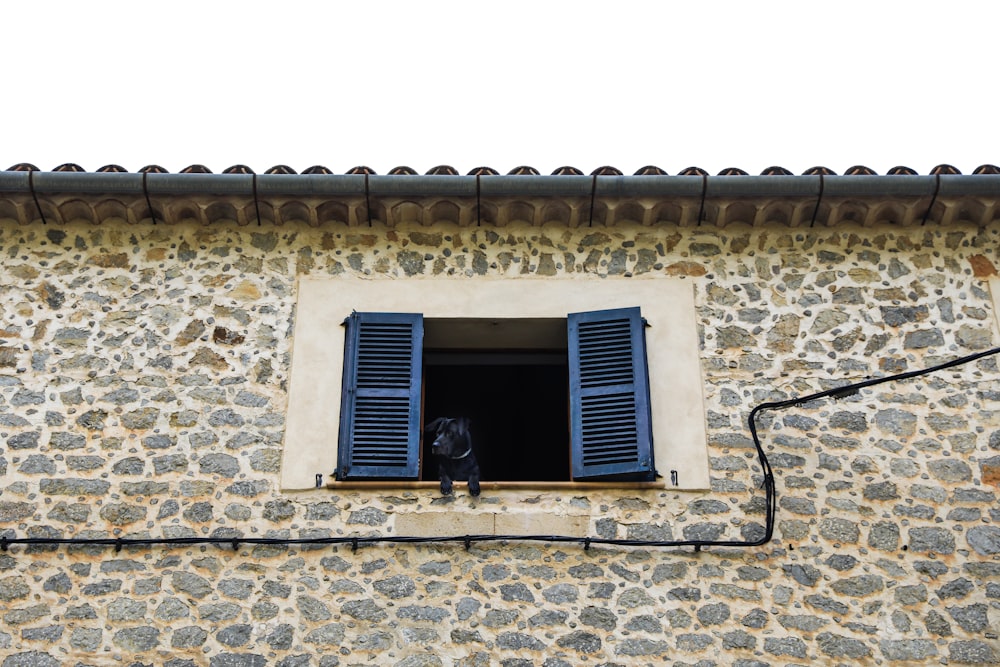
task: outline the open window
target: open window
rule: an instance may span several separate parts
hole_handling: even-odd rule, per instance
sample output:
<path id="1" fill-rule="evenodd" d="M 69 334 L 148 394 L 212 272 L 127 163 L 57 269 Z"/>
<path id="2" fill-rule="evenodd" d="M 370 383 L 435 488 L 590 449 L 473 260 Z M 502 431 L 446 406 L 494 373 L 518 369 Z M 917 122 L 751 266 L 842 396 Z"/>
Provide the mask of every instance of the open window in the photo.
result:
<path id="1" fill-rule="evenodd" d="M 473 442 L 485 481 L 651 480 L 655 477 L 644 323 L 638 307 L 568 314 L 564 319 L 438 319 L 410 313 L 353 313 L 346 321 L 337 480 L 435 479 L 437 467 L 421 448 L 422 423 L 441 416 L 468 416 L 473 424 Z"/>

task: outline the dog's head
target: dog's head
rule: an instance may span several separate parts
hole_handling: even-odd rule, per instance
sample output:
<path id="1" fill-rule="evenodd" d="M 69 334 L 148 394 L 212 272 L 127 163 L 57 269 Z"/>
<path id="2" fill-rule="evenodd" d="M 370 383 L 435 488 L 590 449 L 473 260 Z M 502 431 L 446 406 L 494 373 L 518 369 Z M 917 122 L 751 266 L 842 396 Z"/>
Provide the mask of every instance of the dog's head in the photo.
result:
<path id="1" fill-rule="evenodd" d="M 460 418 L 438 418 L 427 425 L 425 430 L 434 434 L 431 450 L 433 454 L 448 457 L 458 457 L 465 453 L 470 448 L 469 427 L 469 418 L 462 417 Z"/>

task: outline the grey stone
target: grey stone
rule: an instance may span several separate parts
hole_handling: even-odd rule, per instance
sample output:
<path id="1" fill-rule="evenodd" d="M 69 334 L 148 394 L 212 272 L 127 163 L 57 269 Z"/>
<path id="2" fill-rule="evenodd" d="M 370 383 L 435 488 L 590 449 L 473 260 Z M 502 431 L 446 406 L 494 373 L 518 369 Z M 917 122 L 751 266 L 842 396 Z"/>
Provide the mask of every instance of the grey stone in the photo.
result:
<path id="1" fill-rule="evenodd" d="M 914 561 L 914 569 L 919 573 L 935 578 L 948 572 L 948 567 L 939 561 L 921 561 Z"/>
<path id="2" fill-rule="evenodd" d="M 888 551 L 894 551 L 898 549 L 900 536 L 898 524 L 888 521 L 881 521 L 873 524 L 869 532 L 868 545 L 873 548 Z"/>
<path id="3" fill-rule="evenodd" d="M 398 609 L 397 618 L 420 621 L 430 621 L 435 623 L 439 623 L 449 617 L 450 613 L 447 609 L 429 606 L 409 606 Z"/>
<path id="4" fill-rule="evenodd" d="M 44 474 L 53 475 L 57 472 L 55 463 L 50 457 L 40 454 L 35 454 L 28 456 L 18 468 L 18 472 L 26 474 Z M 4 510 L 0 507 L 0 516 Z M 9 503 L 2 503 L 1 505 L 9 505 Z"/>
<path id="5" fill-rule="evenodd" d="M 949 646 L 949 662 L 957 664 L 970 664 L 974 665 L 993 664 L 1000 663 L 996 652 L 992 646 L 984 641 L 976 640 L 963 640 L 952 642 Z"/>
<path id="6" fill-rule="evenodd" d="M 107 611 L 109 620 L 119 622 L 140 620 L 146 615 L 146 602 L 129 598 L 119 598 L 108 604 Z"/>
<path id="7" fill-rule="evenodd" d="M 932 476 L 944 482 L 954 483 L 968 481 L 972 479 L 972 471 L 970 466 L 964 461 L 958 459 L 949 458 L 930 461 L 927 465 L 928 470 Z"/>
<path id="8" fill-rule="evenodd" d="M 243 497 L 250 498 L 256 497 L 268 491 L 270 486 L 267 480 L 248 480 L 246 481 L 237 481 L 227 487 L 226 491 L 231 494 Z M 310 516 L 307 512 L 307 520 L 329 520 L 332 516 L 325 517 L 314 515 Z"/>
<path id="9" fill-rule="evenodd" d="M 560 610 L 554 610 L 548 609 L 543 610 L 529 618 L 529 624 L 533 627 L 543 627 L 560 626 L 565 624 L 568 618 L 567 612 Z"/>
<path id="10" fill-rule="evenodd" d="M 291 593 L 291 586 L 275 581 L 265 581 L 262 587 L 262 590 L 264 594 L 274 597 L 283 598 L 288 598 Z"/>
<path id="11" fill-rule="evenodd" d="M 210 604 L 200 606 L 198 610 L 199 617 L 203 621 L 209 621 L 215 623 L 234 619 L 240 614 L 241 610 L 240 606 L 227 602 Z"/>
<path id="12" fill-rule="evenodd" d="M 971 528 L 966 534 L 966 539 L 969 545 L 974 549 L 976 553 L 982 556 L 988 556 L 1000 553 L 1000 527 L 989 525 L 981 525 Z"/>
<path id="13" fill-rule="evenodd" d="M 332 615 L 326 605 L 318 599 L 307 596 L 299 596 L 296 601 L 298 609 L 304 618 L 309 621 L 316 622 L 330 620 Z"/>
<path id="14" fill-rule="evenodd" d="M 518 619 L 519 613 L 513 610 L 499 609 L 490 609 L 483 617 L 482 624 L 487 627 L 494 628 L 504 627 L 513 623 Z"/>
<path id="15" fill-rule="evenodd" d="M 160 475 L 177 472 L 185 472 L 188 467 L 188 457 L 184 454 L 173 454 L 153 458 L 154 474 Z"/>
<path id="16" fill-rule="evenodd" d="M 61 572 L 48 578 L 43 585 L 43 590 L 56 592 L 62 594 L 69 592 L 72 588 L 72 583 L 68 576 L 65 573 Z"/>
<path id="17" fill-rule="evenodd" d="M 110 486 L 109 482 L 102 480 L 80 479 L 63 479 L 45 478 L 40 481 L 39 490 L 46 495 L 91 496 L 98 496 L 106 494 Z"/>
<path id="18" fill-rule="evenodd" d="M 291 501 L 283 499 L 279 500 L 271 500 L 266 503 L 264 508 L 263 517 L 268 520 L 274 522 L 279 522 L 295 517 L 295 506 Z"/>
<path id="19" fill-rule="evenodd" d="M 794 514 L 809 516 L 817 514 L 815 503 L 810 499 L 791 496 L 782 496 L 779 500 L 779 506 L 783 509 Z"/>
<path id="20" fill-rule="evenodd" d="M 944 345 L 944 337 L 940 330 L 935 328 L 910 332 L 905 335 L 904 340 L 904 349 L 922 349 L 932 347 L 939 347 Z"/>
<path id="21" fill-rule="evenodd" d="M 95 651 L 100 647 L 103 636 L 103 631 L 99 628 L 76 627 L 71 634 L 69 642 L 71 647 L 78 650 L 91 652 Z"/>
<path id="22" fill-rule="evenodd" d="M 938 655 L 937 649 L 933 641 L 924 639 L 902 639 L 898 640 L 882 639 L 879 644 L 884 659 L 897 661 L 908 660 L 927 660 Z"/>
<path id="23" fill-rule="evenodd" d="M 782 568 L 786 575 L 791 577 L 797 582 L 805 586 L 814 586 L 821 576 L 820 572 L 815 566 L 796 564 L 784 564 Z"/>
<path id="24" fill-rule="evenodd" d="M 859 562 L 856 558 L 848 554 L 833 554 L 825 560 L 826 565 L 837 571 L 846 571 L 851 569 Z"/>
<path id="25" fill-rule="evenodd" d="M 884 582 L 881 576 L 875 575 L 858 575 L 858 576 L 841 579 L 834 582 L 831 587 L 835 592 L 853 597 L 863 597 L 884 589 Z"/>
<path id="26" fill-rule="evenodd" d="M 15 654 L 10 654 L 0 663 L 0 667 L 60 667 L 61 663 L 60 661 L 48 653 L 37 651 L 29 651 Z"/>
<path id="27" fill-rule="evenodd" d="M 407 657 L 393 665 L 393 667 L 443 667 L 443 663 L 437 655 L 431 654 L 414 654 Z M 327 667 L 323 665 L 319 667 Z"/>
<path id="28" fill-rule="evenodd" d="M 266 667 L 267 661 L 264 656 L 256 654 L 245 654 L 219 653 L 211 657 L 209 664 L 210 667 Z"/>
<path id="29" fill-rule="evenodd" d="M 176 500 L 168 499 L 162 503 L 157 513 L 157 520 L 162 520 L 176 515 L 179 510 L 179 504 Z"/>
<path id="30" fill-rule="evenodd" d="M 894 588 L 894 598 L 896 603 L 902 605 L 912 605 L 925 603 L 928 597 L 926 587 L 922 584 L 907 586 L 898 586 Z"/>
<path id="31" fill-rule="evenodd" d="M 801 615 L 783 614 L 778 617 L 779 624 L 786 629 L 800 630 L 806 632 L 813 632 L 827 624 L 828 620 L 812 615 Z"/>
<path id="32" fill-rule="evenodd" d="M 682 532 L 686 540 L 713 541 L 717 540 L 722 536 L 726 529 L 725 524 L 699 523 L 698 524 L 688 525 L 683 528 Z"/>
<path id="33" fill-rule="evenodd" d="M 628 588 L 618 597 L 618 604 L 622 607 L 628 609 L 633 609 L 641 606 L 650 605 L 655 605 L 656 601 L 644 590 L 640 588 Z"/>
<path id="34" fill-rule="evenodd" d="M 865 643 L 859 640 L 828 632 L 823 632 L 816 637 L 820 650 L 826 655 L 837 658 L 842 658 L 859 659 L 871 656 L 871 651 Z"/>
<path id="35" fill-rule="evenodd" d="M 756 608 L 747 613 L 740 621 L 742 625 L 755 629 L 760 629 L 766 626 L 769 619 L 767 612 L 760 608 Z"/>
<path id="36" fill-rule="evenodd" d="M 915 433 L 916 425 L 916 417 L 911 413 L 895 408 L 891 408 L 877 412 L 875 419 L 877 426 L 881 429 L 897 436 L 910 436 Z"/>
<path id="37" fill-rule="evenodd" d="M 866 500 L 876 500 L 881 501 L 899 498 L 897 487 L 895 483 L 890 481 L 882 482 L 869 484 L 864 487 L 863 496 Z"/>
<path id="38" fill-rule="evenodd" d="M 752 650 L 756 648 L 757 640 L 753 635 L 745 631 L 739 629 L 728 632 L 723 635 L 723 648 L 727 650 L 740 649 Z"/>
<path id="39" fill-rule="evenodd" d="M 557 639 L 556 644 L 561 648 L 572 649 L 584 653 L 594 653 L 600 650 L 602 643 L 600 638 L 592 633 L 584 631 L 576 631 Z"/>
<path id="40" fill-rule="evenodd" d="M 103 506 L 99 513 L 102 518 L 112 525 L 121 526 L 144 520 L 146 516 L 147 508 L 143 506 L 126 503 L 114 503 Z"/>
<path id="41" fill-rule="evenodd" d="M 191 614 L 187 605 L 177 598 L 170 597 L 163 600 L 157 608 L 155 612 L 155 617 L 165 621 L 172 621 L 187 617 Z"/>
<path id="42" fill-rule="evenodd" d="M 246 645 L 249 641 L 252 630 L 252 626 L 248 624 L 235 624 L 222 629 L 216 633 L 216 637 L 219 642 L 227 646 L 235 648 Z"/>
<path id="43" fill-rule="evenodd" d="M 617 616 L 609 609 L 601 607 L 589 606 L 580 611 L 579 619 L 582 624 L 608 631 L 613 630 L 617 624 Z"/>
<path id="44" fill-rule="evenodd" d="M 714 643 L 713 636 L 707 634 L 693 633 L 683 633 L 676 636 L 677 649 L 689 652 L 700 652 L 705 650 Z"/>
<path id="45" fill-rule="evenodd" d="M 9 448 L 13 450 L 30 449 L 38 448 L 40 433 L 33 431 L 29 431 L 16 434 L 8 438 L 6 442 Z M 996 433 L 1000 434 L 1000 430 Z"/>
<path id="46" fill-rule="evenodd" d="M 172 585 L 175 590 L 179 592 L 185 593 L 199 599 L 203 598 L 214 590 L 209 581 L 199 575 L 189 572 L 174 572 L 172 575 Z"/>
<path id="47" fill-rule="evenodd" d="M 142 440 L 143 446 L 148 449 L 168 449 L 176 446 L 176 436 L 165 434 L 146 436 Z"/>
<path id="48" fill-rule="evenodd" d="M 697 601 L 701 599 L 701 591 L 699 588 L 691 587 L 677 587 L 668 591 L 667 595 L 668 599 L 671 599 L 683 601 Z"/>
<path id="49" fill-rule="evenodd" d="M 140 626 L 120 629 L 113 636 L 112 640 L 115 645 L 122 649 L 134 652 L 140 652 L 152 650 L 159 645 L 159 640 L 160 630 L 151 626 Z"/>
<path id="50" fill-rule="evenodd" d="M 932 527 L 919 527 L 909 529 L 909 549 L 918 552 L 933 552 L 941 554 L 952 554 L 955 549 L 955 540 L 954 533 L 944 528 Z"/>
<path id="51" fill-rule="evenodd" d="M 854 412 L 840 411 L 830 415 L 830 427 L 857 433 L 866 431 L 869 427 L 866 415 L 861 412 Z"/>
<path id="52" fill-rule="evenodd" d="M 64 627 L 60 625 L 55 625 L 46 627 L 30 628 L 24 628 L 21 633 L 21 639 L 29 641 L 56 642 L 60 640 L 64 631 Z"/>
<path id="53" fill-rule="evenodd" d="M 629 620 L 625 627 L 628 630 L 634 632 L 659 633 L 663 631 L 662 626 L 655 616 L 649 615 L 637 615 Z"/>
<path id="54" fill-rule="evenodd" d="M 184 649 L 196 648 L 204 645 L 208 638 L 208 632 L 199 626 L 185 626 L 174 630 L 171 637 L 171 647 L 175 648 Z"/>
<path id="55" fill-rule="evenodd" d="M 307 633 L 304 639 L 305 643 L 327 646 L 339 647 L 344 640 L 345 634 L 344 626 L 339 623 L 332 623 L 319 627 Z M 345 612 L 361 620 L 367 620 L 380 621 L 386 618 L 383 611 L 381 616 L 372 616 L 367 618 L 350 613 L 345 610 Z"/>
<path id="56" fill-rule="evenodd" d="M 380 607 L 371 600 L 352 600 L 344 603 L 341 610 L 346 614 L 360 620 L 378 622 L 384 620 L 388 617 L 387 613 Z"/>
<path id="57" fill-rule="evenodd" d="M 534 602 L 535 598 L 525 583 L 520 583 L 504 584 L 500 586 L 500 591 L 502 599 L 506 601 L 515 601 Z"/>
<path id="58" fill-rule="evenodd" d="M 720 603 L 711 604 L 705 605 L 698 609 L 697 614 L 698 620 L 705 626 L 722 624 L 729 619 L 731 612 L 729 606 L 725 603 Z"/>
<path id="59" fill-rule="evenodd" d="M 516 632 L 504 632 L 497 635 L 497 646 L 502 649 L 509 650 L 513 650 L 528 649 L 537 651 L 546 649 L 545 644 L 530 635 Z"/>
<path id="60" fill-rule="evenodd" d="M 375 507 L 367 507 L 360 510 L 352 511 L 349 516 L 347 522 L 349 524 L 360 524 L 372 526 L 376 526 L 383 525 L 388 519 L 387 514 L 381 510 Z"/>
<path id="61" fill-rule="evenodd" d="M 17 501 L 0 501 L 0 522 L 8 523 L 22 520 L 32 516 L 35 512 L 37 508 L 37 504 Z"/>
<path id="62" fill-rule="evenodd" d="M 577 586 L 566 583 L 561 584 L 557 584 L 546 589 L 542 593 L 545 600 L 553 604 L 559 604 L 572 603 L 577 600 L 579 593 Z"/>
<path id="63" fill-rule="evenodd" d="M 687 577 L 688 569 L 688 564 L 681 562 L 674 562 L 670 563 L 660 563 L 656 565 L 650 578 L 654 584 L 659 584 L 668 580 L 679 580 Z"/>
<path id="64" fill-rule="evenodd" d="M 670 649 L 668 642 L 660 640 L 654 640 L 643 638 L 628 638 L 619 643 L 615 650 L 617 655 L 634 656 L 639 656 L 662 655 L 667 653 Z"/>
<path id="65" fill-rule="evenodd" d="M 200 458 L 199 463 L 200 472 L 205 475 L 217 474 L 223 477 L 232 478 L 240 471 L 239 461 L 234 457 L 227 454 L 217 453 L 208 454 Z"/>
<path id="66" fill-rule="evenodd" d="M 764 650 L 768 653 L 778 656 L 786 656 L 803 659 L 806 658 L 807 651 L 806 646 L 802 639 L 795 637 L 788 637 L 784 638 L 774 637 L 765 637 Z"/>
<path id="67" fill-rule="evenodd" d="M 386 632 L 377 631 L 359 635 L 354 644 L 355 650 L 374 652 L 388 649 L 391 645 L 393 636 Z"/>
<path id="68" fill-rule="evenodd" d="M 92 471 L 103 467 L 106 461 L 103 457 L 97 456 L 66 456 L 67 468 L 74 471 Z"/>
<path id="69" fill-rule="evenodd" d="M 399 599 L 416 594 L 416 586 L 412 579 L 405 575 L 397 575 L 386 579 L 375 581 L 373 586 L 377 592 L 391 599 Z"/>
<path id="70" fill-rule="evenodd" d="M 942 600 L 952 598 L 960 599 L 974 591 L 975 587 L 971 581 L 963 577 L 944 584 L 937 592 L 938 597 Z"/>
<path id="71" fill-rule="evenodd" d="M 948 613 L 959 625 L 964 630 L 969 633 L 979 633 L 989 627 L 989 622 L 987 612 L 987 605 L 982 603 L 977 603 L 963 607 L 954 607 L 948 608 Z"/>
<path id="72" fill-rule="evenodd" d="M 121 580 L 113 579 L 108 579 L 85 585 L 80 591 L 87 596 L 101 596 L 120 591 L 122 586 Z"/>
<path id="73" fill-rule="evenodd" d="M 288 624 L 279 624 L 265 637 L 265 641 L 272 650 L 286 650 L 292 647 L 294 637 L 294 629 L 292 625 Z"/>

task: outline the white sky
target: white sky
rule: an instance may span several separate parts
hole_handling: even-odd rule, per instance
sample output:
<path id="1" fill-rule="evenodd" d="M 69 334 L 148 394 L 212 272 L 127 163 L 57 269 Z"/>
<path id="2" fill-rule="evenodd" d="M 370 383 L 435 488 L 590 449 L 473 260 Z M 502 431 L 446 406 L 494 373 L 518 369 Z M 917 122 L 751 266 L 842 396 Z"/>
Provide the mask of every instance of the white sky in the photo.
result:
<path id="1" fill-rule="evenodd" d="M 340 174 L 361 163 L 381 173 L 404 163 L 422 173 L 441 163 L 465 172 L 484 164 L 505 172 L 524 163 L 547 173 L 566 163 L 588 172 L 607 163 L 630 173 L 649 163 L 673 173 L 693 164 L 714 173 L 734 165 L 755 174 L 774 164 L 798 173 L 819 164 L 840 173 L 859 163 L 883 173 L 900 163 L 925 174 L 938 163 L 951 163 L 967 174 L 982 163 L 1000 164 L 1000 55 L 996 40 L 1000 3 L 891 1 L 785 2 L 512 2 L 235 2 L 216 0 L 156 2 L 32 2 L 5 2 L 0 10 L 4 94 L 0 98 L 0 169 L 25 161 L 47 170 L 72 161 L 91 171 L 112 162 L 133 171 L 155 162 L 174 172 L 198 162 L 217 172 L 240 162 L 260 173 L 279 163 L 301 170 L 319 163 Z"/>

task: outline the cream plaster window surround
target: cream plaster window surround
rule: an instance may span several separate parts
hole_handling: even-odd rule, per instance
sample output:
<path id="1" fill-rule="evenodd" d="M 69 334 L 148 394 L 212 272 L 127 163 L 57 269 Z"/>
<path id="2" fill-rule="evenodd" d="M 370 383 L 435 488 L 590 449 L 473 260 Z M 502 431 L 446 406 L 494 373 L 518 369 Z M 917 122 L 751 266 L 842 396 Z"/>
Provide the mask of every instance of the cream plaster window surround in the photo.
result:
<path id="1" fill-rule="evenodd" d="M 465 321 L 564 321 L 568 313 L 638 306 L 646 323 L 646 359 L 648 363 L 654 462 L 662 478 L 641 485 L 685 489 L 707 489 L 709 483 L 701 376 L 692 284 L 686 280 L 664 277 L 616 279 L 473 279 L 443 278 L 391 279 L 322 278 L 302 277 L 299 282 L 293 345 L 288 417 L 280 482 L 284 490 L 315 488 L 318 474 L 326 484 L 337 465 L 345 337 L 344 318 L 353 312 L 420 313 L 430 322 Z M 557 482 L 518 483 L 492 482 L 484 469 L 484 489 L 503 487 L 560 488 Z M 396 486 L 435 487 L 435 482 L 339 482 L 334 484 L 387 488 Z M 676 487 L 671 473 L 676 470 Z"/>

